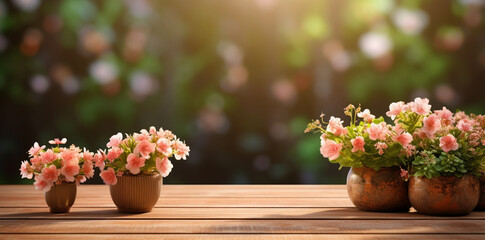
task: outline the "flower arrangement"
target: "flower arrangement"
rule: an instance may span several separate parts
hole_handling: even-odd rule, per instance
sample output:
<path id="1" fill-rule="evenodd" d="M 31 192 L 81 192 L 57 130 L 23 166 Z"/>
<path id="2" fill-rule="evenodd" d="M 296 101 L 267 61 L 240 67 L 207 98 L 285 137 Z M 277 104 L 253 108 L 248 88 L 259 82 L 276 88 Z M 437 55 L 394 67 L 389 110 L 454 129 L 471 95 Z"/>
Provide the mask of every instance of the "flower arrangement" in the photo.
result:
<path id="1" fill-rule="evenodd" d="M 410 144 L 413 139 L 412 135 L 397 125 L 391 125 L 386 123 L 383 117 L 376 118 L 367 108 L 363 112 L 360 107 L 350 105 L 344 109 L 345 114 L 351 118 L 349 126 L 344 127 L 342 119 L 331 116 L 328 123 L 323 120 L 324 114 L 320 115 L 321 120 L 314 120 L 309 123 L 305 132 L 316 132 L 321 133 L 321 146 L 320 151 L 323 156 L 327 158 L 333 163 L 339 163 L 341 167 L 370 167 L 376 170 L 382 167 L 389 167 L 394 166 L 407 167 L 407 158 L 413 155 L 414 147 Z"/>
<path id="2" fill-rule="evenodd" d="M 30 159 L 21 163 L 20 173 L 22 178 L 35 179 L 34 185 L 36 190 L 41 190 L 48 192 L 54 184 L 60 184 L 64 182 L 76 182 L 77 184 L 81 183 L 94 176 L 93 160 L 94 154 L 84 149 L 84 151 L 72 144 L 69 148 L 59 146 L 62 144 L 66 144 L 67 140 L 65 137 L 61 140 L 56 138 L 48 143 L 57 146 L 46 149 L 46 145 L 40 146 L 36 141 L 28 152 Z"/>
<path id="3" fill-rule="evenodd" d="M 107 144 L 108 151 L 100 150 L 94 155 L 95 164 L 101 171 L 100 175 L 106 185 L 114 185 L 118 182 L 116 176 L 121 176 L 125 174 L 138 175 L 138 174 L 151 175 L 158 172 L 164 177 L 168 176 L 171 171 L 173 166 L 169 158 L 173 156 L 177 160 L 183 159 L 186 160 L 190 150 L 188 146 L 177 138 L 172 132 L 161 128 L 157 131 L 155 127 L 150 127 L 148 131 L 144 129 L 137 133 L 131 135 L 127 135 L 124 139 L 121 133 L 112 136 Z"/>
<path id="4" fill-rule="evenodd" d="M 407 130 L 413 134 L 413 139 L 412 144 L 415 149 L 413 158 L 409 166 L 413 176 L 424 176 L 428 178 L 443 176 L 455 176 L 460 177 L 466 174 L 472 174 L 479 175 L 481 170 L 485 169 L 485 116 L 472 114 L 468 115 L 463 112 L 458 112 L 454 114 L 444 106 L 441 110 L 436 110 L 432 111 L 427 99 L 422 100 L 418 99 L 413 102 L 405 104 L 401 102 L 391 104 L 391 117 L 395 117 L 396 124 Z M 424 104 L 420 105 L 421 100 Z"/>

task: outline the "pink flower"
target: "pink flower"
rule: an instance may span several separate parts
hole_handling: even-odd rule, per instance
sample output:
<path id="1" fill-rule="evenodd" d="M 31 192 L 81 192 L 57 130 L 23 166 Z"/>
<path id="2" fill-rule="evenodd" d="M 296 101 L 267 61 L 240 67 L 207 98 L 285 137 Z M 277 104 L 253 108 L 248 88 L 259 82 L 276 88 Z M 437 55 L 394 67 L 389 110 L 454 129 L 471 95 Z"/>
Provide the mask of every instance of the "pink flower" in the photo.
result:
<path id="1" fill-rule="evenodd" d="M 100 176 L 103 180 L 106 185 L 115 185 L 117 182 L 117 178 L 114 169 L 110 167 L 106 170 L 101 171 Z"/>
<path id="2" fill-rule="evenodd" d="M 387 144 L 383 142 L 377 142 L 375 145 L 376 150 L 378 150 L 379 155 L 383 155 L 384 151 L 383 150 L 388 148 Z"/>
<path id="3" fill-rule="evenodd" d="M 367 129 L 367 131 L 371 140 L 378 140 L 376 139 L 382 140 L 386 140 L 389 130 L 387 126 L 383 121 L 382 123 L 378 124 L 372 123 L 369 129 Z"/>
<path id="4" fill-rule="evenodd" d="M 457 128 L 464 132 L 468 132 L 472 130 L 473 128 L 472 124 L 469 121 L 465 120 L 460 120 L 457 125 Z"/>
<path id="5" fill-rule="evenodd" d="M 104 151 L 100 150 L 98 150 L 98 151 L 94 156 L 94 158 L 95 166 L 99 168 L 100 169 L 104 169 L 105 164 L 104 161 L 106 159 L 106 155 Z"/>
<path id="6" fill-rule="evenodd" d="M 375 116 L 371 114 L 369 109 L 365 109 L 364 111 L 357 114 L 358 117 L 363 118 L 365 122 L 369 123 L 373 122 L 372 121 L 375 117 Z"/>
<path id="7" fill-rule="evenodd" d="M 426 131 L 427 136 L 431 138 L 441 127 L 441 122 L 439 118 L 436 114 L 432 114 L 427 117 L 425 117 L 423 121 L 423 125 L 422 129 L 425 133 Z"/>
<path id="8" fill-rule="evenodd" d="M 145 164 L 145 160 L 147 160 L 143 157 L 137 157 L 137 155 L 133 153 L 132 153 L 128 155 L 127 159 L 127 163 L 125 166 L 131 173 L 135 175 L 139 173 L 140 172 L 140 168 L 144 166 Z"/>
<path id="9" fill-rule="evenodd" d="M 64 165 L 71 164 L 78 164 L 79 160 L 79 153 L 74 150 L 66 149 L 60 153 L 60 158 L 64 161 L 62 161 Z"/>
<path id="10" fill-rule="evenodd" d="M 112 162 L 117 158 L 123 153 L 123 149 L 119 147 L 114 147 L 110 149 L 109 148 L 107 155 L 106 154 L 106 159 L 107 159 L 111 162 Z"/>
<path id="11" fill-rule="evenodd" d="M 349 132 L 348 131 L 347 129 L 343 127 L 342 123 L 343 123 L 340 118 L 336 118 L 332 116 L 330 119 L 326 129 L 326 131 L 330 132 L 337 136 L 344 135 L 345 135 Z"/>
<path id="12" fill-rule="evenodd" d="M 171 171 L 173 167 L 172 163 L 171 162 L 168 158 L 169 157 L 165 157 L 163 160 L 159 158 L 156 159 L 156 167 L 159 172 L 162 176 L 163 177 L 167 177 Z"/>
<path id="13" fill-rule="evenodd" d="M 75 181 L 75 175 L 78 175 L 79 173 L 80 168 L 78 164 L 66 164 L 68 165 L 64 165 L 61 169 L 61 172 L 69 183 Z"/>
<path id="14" fill-rule="evenodd" d="M 152 125 L 149 129 L 149 133 L 152 135 L 158 135 L 158 133 L 155 127 L 153 126 Z"/>
<path id="15" fill-rule="evenodd" d="M 166 156 L 170 156 L 172 154 L 171 141 L 165 138 L 160 138 L 157 142 L 157 151 L 158 151 Z"/>
<path id="16" fill-rule="evenodd" d="M 186 157 L 190 155 L 189 154 L 190 148 L 182 142 L 180 140 L 176 140 L 173 144 L 173 146 L 172 146 L 175 152 L 174 155 L 176 160 L 180 160 L 181 159 L 186 160 Z"/>
<path id="17" fill-rule="evenodd" d="M 82 154 L 82 158 L 86 161 L 88 161 L 92 162 L 94 158 L 94 153 L 93 153 L 89 151 L 84 148 L 84 150 Z"/>
<path id="18" fill-rule="evenodd" d="M 401 170 L 400 174 L 401 178 L 402 178 L 407 181 L 409 178 L 409 172 L 406 170 L 401 168 Z"/>
<path id="19" fill-rule="evenodd" d="M 45 145 L 41 146 L 39 146 L 39 145 L 36 141 L 33 146 L 33 148 L 32 146 L 28 152 L 30 156 L 33 156 L 39 152 L 39 151 L 44 149 L 45 147 Z"/>
<path id="20" fill-rule="evenodd" d="M 137 144 L 134 150 L 134 153 L 138 155 L 138 154 L 146 158 L 149 158 L 149 155 L 155 151 L 156 145 L 155 143 L 151 143 L 147 140 L 143 140 Z"/>
<path id="21" fill-rule="evenodd" d="M 93 177 L 94 175 L 94 168 L 92 163 L 88 161 L 85 161 L 82 168 L 84 173 L 84 174 L 88 179 Z"/>
<path id="22" fill-rule="evenodd" d="M 48 167 L 44 167 L 46 168 L 42 169 L 41 174 L 43 180 L 49 183 L 52 183 L 58 180 L 59 174 L 60 174 L 58 169 L 57 169 L 55 165 L 51 165 Z"/>
<path id="23" fill-rule="evenodd" d="M 410 104 L 411 108 L 412 111 L 416 113 L 421 115 L 425 115 L 429 113 L 431 109 L 431 105 L 429 105 L 429 101 L 427 98 L 421 99 L 423 98 L 416 98 L 413 103 Z"/>
<path id="24" fill-rule="evenodd" d="M 405 147 L 411 143 L 413 139 L 411 134 L 410 134 L 406 132 L 399 134 L 393 137 L 393 141 L 398 142 L 403 146 Z"/>
<path id="25" fill-rule="evenodd" d="M 400 101 L 400 102 L 391 103 L 389 107 L 390 111 L 386 112 L 386 115 L 392 119 L 394 120 L 396 116 L 398 116 L 403 110 L 404 112 L 404 106 L 405 106 L 404 102 Z"/>
<path id="26" fill-rule="evenodd" d="M 450 125 L 453 121 L 453 113 L 450 111 L 445 107 L 443 107 L 442 110 L 436 110 L 434 111 L 435 113 L 441 120 L 444 125 Z"/>
<path id="27" fill-rule="evenodd" d="M 37 176 L 36 175 L 34 185 L 36 190 L 43 190 L 44 192 L 48 192 L 51 188 L 53 184 L 53 183 L 48 182 L 43 179 L 41 175 Z"/>
<path id="28" fill-rule="evenodd" d="M 414 146 L 410 144 L 406 146 L 404 146 L 404 152 L 407 157 L 411 157 L 414 154 L 415 150 L 415 146 Z"/>
<path id="29" fill-rule="evenodd" d="M 339 144 L 334 141 L 330 140 L 325 140 L 327 141 L 322 142 L 322 145 L 320 149 L 321 154 L 326 158 L 329 158 L 329 160 L 333 160 L 337 159 L 340 155 L 340 152 L 342 148 L 343 144 L 341 143 L 339 143 Z"/>
<path id="30" fill-rule="evenodd" d="M 440 138 L 440 143 L 439 145 L 443 150 L 445 152 L 453 151 L 458 149 L 459 147 L 457 140 L 453 135 L 449 134 Z"/>
<path id="31" fill-rule="evenodd" d="M 50 149 L 49 148 L 46 152 L 42 152 L 40 153 L 40 157 L 42 162 L 48 164 L 46 163 L 50 163 L 58 158 L 57 154 L 55 153 Z"/>
<path id="32" fill-rule="evenodd" d="M 365 152 L 364 145 L 365 145 L 364 138 L 360 136 L 359 136 L 354 139 L 351 140 L 351 141 L 353 148 L 351 151 L 354 152 L 361 151 Z"/>
<path id="33" fill-rule="evenodd" d="M 21 173 L 20 173 L 23 179 L 24 178 L 32 179 L 33 175 L 33 171 L 28 161 L 23 161 L 21 165 L 21 168 L 19 169 Z"/>
<path id="34" fill-rule="evenodd" d="M 110 141 L 105 145 L 108 147 L 118 147 L 121 142 L 123 138 L 123 137 L 121 133 L 117 133 L 117 134 L 112 136 L 110 139 Z"/>
<path id="35" fill-rule="evenodd" d="M 150 137 L 149 133 L 144 129 L 143 130 L 142 128 L 141 133 L 142 134 L 134 133 L 134 139 L 139 142 L 144 141 L 148 141 Z"/>
<path id="36" fill-rule="evenodd" d="M 68 139 L 64 138 L 61 140 L 60 140 L 57 138 L 53 139 L 55 140 L 51 140 L 50 139 L 49 144 L 58 144 L 56 145 L 62 144 L 64 144 L 68 141 L 66 140 Z"/>

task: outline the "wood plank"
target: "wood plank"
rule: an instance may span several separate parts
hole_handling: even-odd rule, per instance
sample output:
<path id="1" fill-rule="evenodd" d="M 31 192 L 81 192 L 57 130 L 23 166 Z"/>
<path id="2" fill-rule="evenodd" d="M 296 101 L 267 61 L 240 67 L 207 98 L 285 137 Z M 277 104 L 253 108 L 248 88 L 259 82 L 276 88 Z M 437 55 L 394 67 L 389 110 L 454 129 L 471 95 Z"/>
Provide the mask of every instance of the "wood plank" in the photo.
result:
<path id="1" fill-rule="evenodd" d="M 59 239 L 82 240 L 90 239 L 95 240 L 111 239 L 128 240 L 164 240 L 168 239 L 181 240 L 192 239 L 199 240 L 247 240 L 251 239 L 260 240 L 290 240 L 294 239 L 311 240 L 366 240 L 370 239 L 377 240 L 413 240 L 418 239 L 441 240 L 447 238 L 457 240 L 480 240 L 485 239 L 485 235 L 481 234 L 454 234 L 450 235 L 434 234 L 408 234 L 404 235 L 398 234 L 258 234 L 173 234 L 168 234 L 164 235 L 154 234 L 132 234 L 128 235 L 124 234 L 2 234 L 0 238 L 6 240 L 15 240 L 19 239 L 32 240 L 55 240 Z"/>
<path id="2" fill-rule="evenodd" d="M 231 207 L 315 207 L 354 207 L 349 198 L 165 198 L 161 197 L 155 207 L 206 207 L 210 208 Z M 8 197 L 0 198 L 0 208 L 13 207 L 46 207 L 44 196 L 38 197 L 33 197 L 25 198 L 20 196 L 18 197 Z M 100 208 L 112 207 L 116 207 L 110 198 L 77 198 L 73 206 L 77 208 L 82 208 L 86 207 L 91 208 L 102 207 Z"/>
<path id="3" fill-rule="evenodd" d="M 62 214 L 50 214 L 47 208 L 2 208 L 0 214 L 0 220 L 58 219 L 58 220 L 73 219 L 101 219 L 105 220 L 112 219 L 116 219 L 166 220 L 175 219 L 190 220 L 201 219 L 205 220 L 212 219 L 216 220 L 231 219 L 280 219 L 303 220 L 307 219 L 326 220 L 339 219 L 343 220 L 347 219 L 362 220 L 399 220 L 406 219 L 423 220 L 427 219 L 432 220 L 443 220 L 445 219 L 454 220 L 458 219 L 463 220 L 485 220 L 485 212 L 473 212 L 466 216 L 430 216 L 418 214 L 415 211 L 407 213 L 386 213 L 368 212 L 360 211 L 355 208 L 155 208 L 152 212 L 140 214 L 132 214 L 120 213 L 114 208 L 72 208 L 70 213 Z"/>
<path id="4" fill-rule="evenodd" d="M 86 234 L 86 233 L 101 234 L 117 233 L 122 234 L 135 234 L 144 233 L 148 234 L 181 233 L 201 234 L 210 233 L 235 234 L 239 233 L 260 234 L 285 234 L 289 233 L 312 234 L 419 234 L 427 233 L 436 234 L 485 234 L 485 221 L 477 220 L 463 220 L 457 219 L 455 220 L 364 220 L 301 220 L 297 221 L 279 220 L 112 220 L 108 221 L 100 220 L 0 220 L 0 233 L 8 233 L 12 234 L 45 233 Z"/>
<path id="5" fill-rule="evenodd" d="M 287 198 L 294 197 L 300 198 L 307 197 L 312 198 L 319 197 L 324 198 L 328 197 L 332 198 L 337 197 L 348 197 L 345 185 L 163 185 L 162 190 L 161 197 L 168 198 L 178 198 L 182 197 L 189 198 L 194 197 L 198 198 L 203 197 L 261 197 L 268 198 L 283 197 Z M 41 191 L 36 191 L 32 185 L 0 185 L 0 198 L 17 196 L 28 197 L 40 197 L 45 194 Z M 78 187 L 77 198 L 110 197 L 109 188 L 104 185 L 82 185 Z"/>

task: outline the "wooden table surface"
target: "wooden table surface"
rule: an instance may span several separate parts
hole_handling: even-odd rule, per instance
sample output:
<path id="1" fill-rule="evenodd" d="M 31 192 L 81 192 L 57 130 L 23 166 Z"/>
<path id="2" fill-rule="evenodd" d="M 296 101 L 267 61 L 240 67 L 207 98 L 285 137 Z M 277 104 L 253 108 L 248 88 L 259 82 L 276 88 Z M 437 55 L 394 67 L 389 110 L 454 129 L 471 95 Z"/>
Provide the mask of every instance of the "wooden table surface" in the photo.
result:
<path id="1" fill-rule="evenodd" d="M 485 212 L 474 212 L 470 215 L 459 217 L 437 217 L 421 215 L 413 211 L 409 213 L 382 213 L 362 212 L 353 207 L 349 199 L 344 185 L 163 185 L 162 195 L 152 212 L 141 214 L 126 214 L 118 213 L 110 197 L 109 188 L 103 185 L 81 185 L 78 189 L 77 198 L 71 212 L 66 214 L 50 214 L 44 199 L 43 192 L 35 191 L 32 185 L 1 185 L 0 190 L 0 239 L 148 239 L 345 239 L 485 239 Z"/>

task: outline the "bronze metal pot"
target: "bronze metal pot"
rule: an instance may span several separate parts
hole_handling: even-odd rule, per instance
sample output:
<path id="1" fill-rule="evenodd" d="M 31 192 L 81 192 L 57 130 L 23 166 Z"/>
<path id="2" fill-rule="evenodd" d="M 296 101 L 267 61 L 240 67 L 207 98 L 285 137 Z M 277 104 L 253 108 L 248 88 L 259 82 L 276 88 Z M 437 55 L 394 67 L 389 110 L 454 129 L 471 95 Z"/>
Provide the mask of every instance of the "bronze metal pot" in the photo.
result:
<path id="1" fill-rule="evenodd" d="M 117 176 L 117 185 L 110 185 L 110 193 L 113 201 L 117 207 L 119 212 L 126 212 L 137 213 L 150 212 L 157 202 L 160 196 L 162 183 L 162 177 L 159 173 L 152 175 L 127 175 Z"/>
<path id="2" fill-rule="evenodd" d="M 68 182 L 64 182 L 60 184 L 54 184 L 49 191 L 45 193 L 45 198 L 46 202 L 50 209 L 50 213 L 68 213 L 75 201 L 77 192 L 77 186 L 75 182 L 66 183 Z"/>
<path id="3" fill-rule="evenodd" d="M 387 212 L 405 212 L 409 211 L 410 205 L 408 197 L 408 183 L 400 177 L 400 167 L 391 167 L 381 168 L 377 171 L 371 168 L 365 167 L 359 168 L 351 168 L 347 177 L 347 189 L 349 197 L 353 204 L 359 209 L 364 211 Z"/>
<path id="4" fill-rule="evenodd" d="M 477 205 L 479 197 L 479 178 L 473 175 L 465 175 L 462 177 L 457 177 L 453 176 L 445 177 L 436 177 L 429 179 L 425 177 L 411 177 L 409 185 L 409 196 L 412 206 L 420 213 L 431 215 L 442 215 L 455 216 L 469 214 Z"/>
<path id="5" fill-rule="evenodd" d="M 482 175 L 480 178 L 480 194 L 479 201 L 475 209 L 476 210 L 481 211 L 485 211 L 485 173 L 482 173 Z"/>

